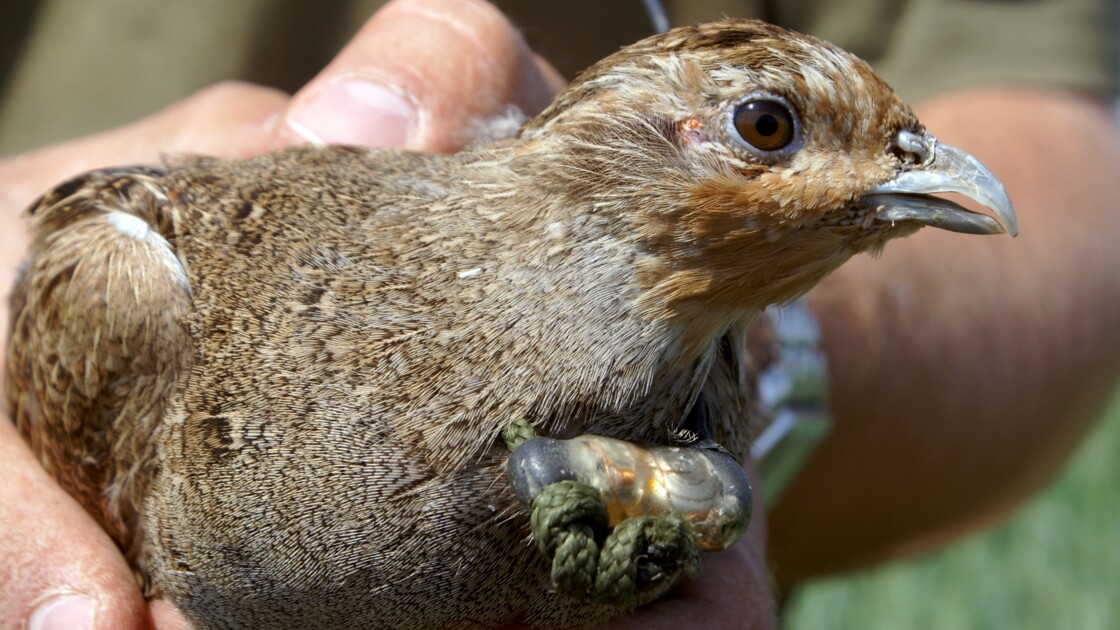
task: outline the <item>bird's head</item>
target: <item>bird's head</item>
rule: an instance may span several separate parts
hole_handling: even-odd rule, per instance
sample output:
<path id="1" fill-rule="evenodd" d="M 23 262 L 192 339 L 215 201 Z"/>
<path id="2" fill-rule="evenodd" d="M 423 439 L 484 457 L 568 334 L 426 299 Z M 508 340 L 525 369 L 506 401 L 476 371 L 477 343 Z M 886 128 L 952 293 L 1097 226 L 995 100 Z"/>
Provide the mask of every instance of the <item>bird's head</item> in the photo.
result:
<path id="1" fill-rule="evenodd" d="M 717 313 L 724 319 L 735 310 L 751 311 L 798 296 L 856 252 L 880 250 L 886 241 L 928 226 L 975 234 L 1017 233 L 1016 217 L 1003 187 L 983 165 L 964 152 L 936 141 L 921 125 L 907 105 L 860 59 L 830 44 L 758 21 L 731 20 L 670 31 L 629 46 L 587 70 L 546 111 L 522 128 L 526 151 L 548 147 L 547 177 L 571 203 L 612 218 L 642 246 L 639 274 L 651 302 L 673 311 Z M 959 192 L 990 208 L 999 221 L 930 195 L 941 192 Z"/>

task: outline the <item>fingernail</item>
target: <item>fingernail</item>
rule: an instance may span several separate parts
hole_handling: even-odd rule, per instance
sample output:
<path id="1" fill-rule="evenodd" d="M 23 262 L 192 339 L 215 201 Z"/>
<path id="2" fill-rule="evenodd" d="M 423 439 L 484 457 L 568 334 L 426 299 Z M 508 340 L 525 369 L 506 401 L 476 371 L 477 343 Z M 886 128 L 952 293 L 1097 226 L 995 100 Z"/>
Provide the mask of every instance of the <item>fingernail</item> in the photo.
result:
<path id="1" fill-rule="evenodd" d="M 94 614 L 95 609 L 93 600 L 86 596 L 73 593 L 68 593 L 51 597 L 38 605 L 28 619 L 28 630 L 89 630 L 93 628 Z"/>
<path id="2" fill-rule="evenodd" d="M 416 106 L 400 91 L 372 81 L 350 77 L 327 86 L 296 107 L 287 119 L 289 127 L 308 141 L 320 144 L 354 144 L 372 146 L 405 148 L 416 133 L 418 117 Z"/>

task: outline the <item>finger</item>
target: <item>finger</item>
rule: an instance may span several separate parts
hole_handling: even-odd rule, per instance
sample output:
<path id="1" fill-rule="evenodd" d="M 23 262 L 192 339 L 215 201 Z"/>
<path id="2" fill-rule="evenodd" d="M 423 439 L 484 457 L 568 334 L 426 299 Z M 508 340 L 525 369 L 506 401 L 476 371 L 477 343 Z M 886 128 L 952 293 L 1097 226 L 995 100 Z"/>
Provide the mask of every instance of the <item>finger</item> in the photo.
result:
<path id="1" fill-rule="evenodd" d="M 148 626 L 147 608 L 128 566 L 112 541 L 83 509 L 64 492 L 40 467 L 7 418 L 0 418 L 0 476 L 5 480 L 0 486 L 0 518 L 4 531 L 0 539 L 0 618 L 17 627 L 86 629 L 144 628 Z"/>
<path id="2" fill-rule="evenodd" d="M 269 140 L 291 97 L 278 90 L 241 82 L 229 81 L 210 86 L 169 107 L 148 122 L 147 126 L 135 130 L 135 134 L 144 134 L 160 143 L 156 149 L 162 153 L 193 153 L 222 157 L 241 158 L 268 152 Z"/>
<path id="3" fill-rule="evenodd" d="M 274 127 L 289 98 L 279 91 L 247 84 L 230 82 L 212 86 L 149 117 L 119 128 L 27 153 L 0 161 L 0 217 L 20 211 L 45 190 L 71 176 L 96 168 L 125 164 L 158 162 L 164 154 L 195 153 L 228 157 L 242 157 L 265 151 Z"/>
<path id="4" fill-rule="evenodd" d="M 283 126 L 278 128 L 277 145 L 305 142 L 340 143 L 411 148 L 417 150 L 453 151 L 472 139 L 482 121 L 503 114 L 512 103 L 528 115 L 542 110 L 564 81 L 549 65 L 533 55 L 518 32 L 498 10 L 483 0 L 394 0 L 373 16 L 340 54 L 314 79 L 294 97 Z"/>
<path id="5" fill-rule="evenodd" d="M 157 599 L 150 602 L 151 617 L 154 625 L 157 630 L 191 630 L 190 624 L 175 606 L 167 600 Z"/>

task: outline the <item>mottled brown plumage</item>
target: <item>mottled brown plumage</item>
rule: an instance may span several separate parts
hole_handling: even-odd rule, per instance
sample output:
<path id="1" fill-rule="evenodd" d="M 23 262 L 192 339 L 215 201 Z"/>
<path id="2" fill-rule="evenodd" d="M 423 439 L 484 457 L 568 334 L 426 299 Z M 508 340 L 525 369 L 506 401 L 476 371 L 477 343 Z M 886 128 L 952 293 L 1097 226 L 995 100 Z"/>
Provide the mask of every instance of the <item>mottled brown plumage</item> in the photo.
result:
<path id="1" fill-rule="evenodd" d="M 52 190 L 31 211 L 37 236 L 15 295 L 6 386 L 9 410 L 45 465 L 106 527 L 147 581 L 148 592 L 174 599 L 198 627 L 433 627 L 451 624 L 492 625 L 521 618 L 535 624 L 568 626 L 604 618 L 613 611 L 551 593 L 546 564 L 528 542 L 527 518 L 507 487 L 500 433 L 514 416 L 528 416 L 545 433 L 562 437 L 591 432 L 627 439 L 666 442 L 699 399 L 717 439 L 741 456 L 748 446 L 743 358 L 745 326 L 766 305 L 794 298 L 852 255 L 937 221 L 926 214 L 896 215 L 864 196 L 876 187 L 937 164 L 935 145 L 911 113 L 864 63 L 824 43 L 758 22 L 729 21 L 673 31 L 630 46 L 591 68 L 516 136 L 446 156 L 336 147 L 292 149 L 246 161 L 182 158 L 162 167 L 93 172 Z M 785 103 L 796 119 L 795 143 L 776 153 L 751 150 L 728 121 L 742 101 L 758 97 Z M 995 222 L 926 200 L 949 228 L 996 232 Z"/>

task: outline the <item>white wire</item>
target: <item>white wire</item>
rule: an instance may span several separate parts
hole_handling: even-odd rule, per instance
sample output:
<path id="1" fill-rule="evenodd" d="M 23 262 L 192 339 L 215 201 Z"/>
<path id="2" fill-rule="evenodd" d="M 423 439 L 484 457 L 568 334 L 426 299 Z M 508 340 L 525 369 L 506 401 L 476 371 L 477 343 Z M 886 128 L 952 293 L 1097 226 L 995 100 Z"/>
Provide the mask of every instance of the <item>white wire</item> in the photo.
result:
<path id="1" fill-rule="evenodd" d="M 655 32 L 660 33 L 664 33 L 670 29 L 670 25 L 668 17 L 663 5 L 659 0 L 643 0 L 644 5 L 652 23 Z"/>

